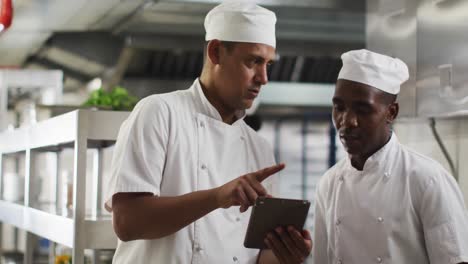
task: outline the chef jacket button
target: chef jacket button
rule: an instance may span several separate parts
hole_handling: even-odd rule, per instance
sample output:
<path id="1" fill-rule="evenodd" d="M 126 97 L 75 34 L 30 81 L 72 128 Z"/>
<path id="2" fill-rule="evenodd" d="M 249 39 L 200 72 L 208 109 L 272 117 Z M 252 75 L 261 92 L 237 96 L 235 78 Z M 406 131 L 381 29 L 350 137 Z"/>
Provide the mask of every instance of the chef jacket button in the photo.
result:
<path id="1" fill-rule="evenodd" d="M 341 224 L 341 220 L 339 218 L 338 220 L 337 218 L 336 223 L 337 226 Z"/>
<path id="2" fill-rule="evenodd" d="M 244 136 L 240 136 L 240 138 L 243 142 L 245 139 L 245 137 Z"/>
<path id="3" fill-rule="evenodd" d="M 339 260 L 338 258 L 337 264 L 343 264 L 343 262 L 341 258 Z"/>
<path id="4" fill-rule="evenodd" d="M 238 260 L 238 259 L 235 255 L 233 258 L 234 263 L 235 262 L 239 261 Z"/>
<path id="5" fill-rule="evenodd" d="M 201 167 L 202 170 L 205 170 L 207 168 L 205 164 L 202 164 Z"/>
<path id="6" fill-rule="evenodd" d="M 340 182 L 344 181 L 344 177 L 342 175 L 339 179 L 339 181 L 342 181 Z"/>
<path id="7" fill-rule="evenodd" d="M 202 250 L 202 248 L 198 246 L 195 248 L 197 252 L 203 251 Z"/>
<path id="8" fill-rule="evenodd" d="M 378 217 L 377 220 L 377 221 L 381 223 L 385 220 L 381 217 Z"/>
<path id="9" fill-rule="evenodd" d="M 376 260 L 378 263 L 382 263 L 382 258 L 381 257 L 377 257 Z"/>
<path id="10" fill-rule="evenodd" d="M 236 217 L 236 221 L 239 222 L 241 220 L 240 217 Z"/>
<path id="11" fill-rule="evenodd" d="M 202 121 L 200 121 L 200 127 L 202 127 L 202 129 L 205 125 L 206 124 Z"/>
<path id="12" fill-rule="evenodd" d="M 385 172 L 384 175 L 385 177 L 389 177 L 390 173 L 389 175 L 389 172 Z"/>

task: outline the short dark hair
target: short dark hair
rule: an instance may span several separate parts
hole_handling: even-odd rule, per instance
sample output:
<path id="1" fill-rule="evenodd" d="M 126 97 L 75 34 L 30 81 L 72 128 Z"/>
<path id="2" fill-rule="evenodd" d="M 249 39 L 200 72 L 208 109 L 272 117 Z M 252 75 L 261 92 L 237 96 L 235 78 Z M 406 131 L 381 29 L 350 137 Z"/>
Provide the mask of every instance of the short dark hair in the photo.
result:
<path id="1" fill-rule="evenodd" d="M 227 41 L 226 41 L 221 41 L 221 45 L 223 45 L 230 54 L 234 49 L 235 47 L 239 42 Z"/>
<path id="2" fill-rule="evenodd" d="M 226 41 L 220 41 L 222 46 L 224 46 L 228 52 L 229 53 L 230 53 L 234 50 L 235 46 L 240 42 Z M 209 41 L 206 41 L 204 45 L 204 58 L 206 58 L 207 54 L 207 48 Z"/>

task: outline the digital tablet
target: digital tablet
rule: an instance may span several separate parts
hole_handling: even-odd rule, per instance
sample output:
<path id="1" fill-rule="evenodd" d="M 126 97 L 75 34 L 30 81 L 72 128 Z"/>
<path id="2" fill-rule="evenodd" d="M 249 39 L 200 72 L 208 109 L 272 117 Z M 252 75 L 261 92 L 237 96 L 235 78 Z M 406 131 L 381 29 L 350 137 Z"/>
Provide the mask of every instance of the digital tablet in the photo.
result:
<path id="1" fill-rule="evenodd" d="M 285 227 L 290 226 L 294 226 L 297 230 L 302 231 L 306 220 L 310 205 L 310 202 L 306 200 L 299 200 L 276 198 L 258 197 L 252 209 L 244 243 L 245 248 L 251 248 L 262 249 L 266 248 L 264 241 L 268 232 L 274 231 L 275 228 L 279 226 Z"/>

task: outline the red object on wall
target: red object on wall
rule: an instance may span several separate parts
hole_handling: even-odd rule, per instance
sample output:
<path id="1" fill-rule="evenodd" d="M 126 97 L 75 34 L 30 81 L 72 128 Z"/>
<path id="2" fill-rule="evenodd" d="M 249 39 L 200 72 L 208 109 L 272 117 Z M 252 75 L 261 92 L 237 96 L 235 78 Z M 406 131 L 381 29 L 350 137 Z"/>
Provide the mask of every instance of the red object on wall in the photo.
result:
<path id="1" fill-rule="evenodd" d="M 13 16 L 13 11 L 12 0 L 0 0 L 1 1 L 0 8 L 0 32 L 7 29 L 11 25 Z"/>

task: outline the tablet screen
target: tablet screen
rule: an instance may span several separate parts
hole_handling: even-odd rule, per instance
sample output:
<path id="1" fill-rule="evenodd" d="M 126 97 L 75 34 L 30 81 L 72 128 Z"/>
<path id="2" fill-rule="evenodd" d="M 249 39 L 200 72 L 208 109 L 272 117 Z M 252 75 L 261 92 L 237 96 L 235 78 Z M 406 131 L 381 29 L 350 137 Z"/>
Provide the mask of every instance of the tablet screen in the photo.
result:
<path id="1" fill-rule="evenodd" d="M 294 226 L 297 230 L 302 231 L 306 220 L 310 205 L 310 202 L 306 200 L 299 200 L 276 198 L 259 197 L 256 201 L 254 206 L 253 206 L 244 242 L 244 246 L 248 248 L 253 248 L 262 249 L 266 248 L 264 241 L 268 232 L 274 231 L 276 227 L 281 226 L 285 227 L 290 226 Z"/>

